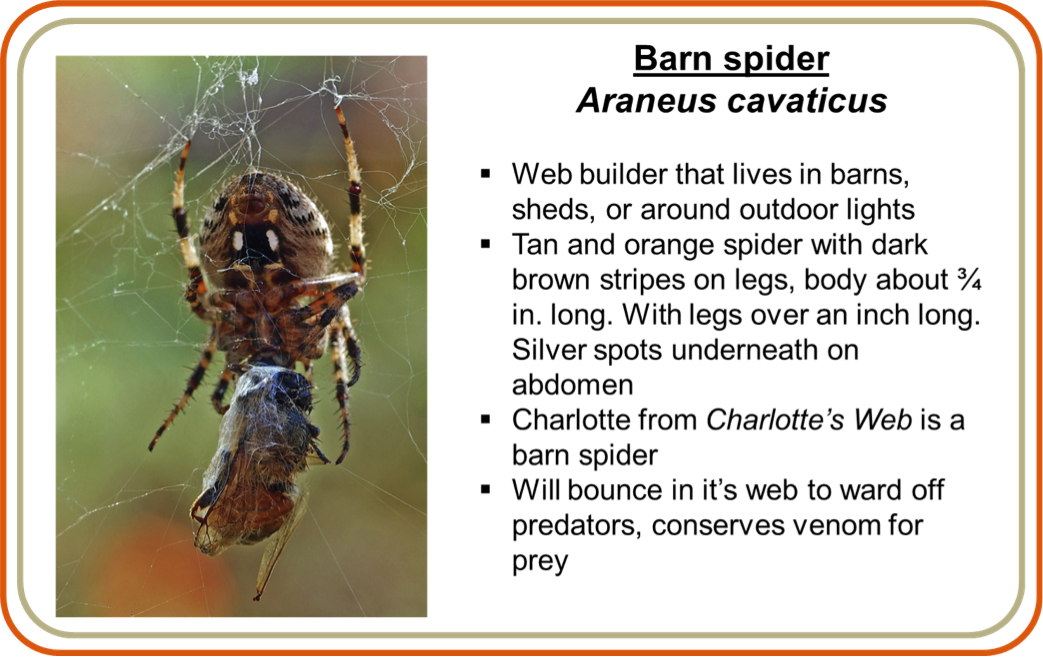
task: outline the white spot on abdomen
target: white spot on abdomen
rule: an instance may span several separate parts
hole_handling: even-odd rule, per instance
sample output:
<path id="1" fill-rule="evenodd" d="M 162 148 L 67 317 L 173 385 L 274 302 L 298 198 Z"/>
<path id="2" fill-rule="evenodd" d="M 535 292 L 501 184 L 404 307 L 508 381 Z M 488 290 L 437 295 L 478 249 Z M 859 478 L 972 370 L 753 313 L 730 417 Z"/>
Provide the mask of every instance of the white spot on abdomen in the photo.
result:
<path id="1" fill-rule="evenodd" d="M 276 235 L 273 230 L 268 230 L 266 234 L 269 242 L 270 249 L 274 252 L 278 250 L 279 241 Z"/>
<path id="2" fill-rule="evenodd" d="M 233 246 L 236 251 L 241 251 L 243 247 L 243 233 L 238 231 L 233 233 Z"/>

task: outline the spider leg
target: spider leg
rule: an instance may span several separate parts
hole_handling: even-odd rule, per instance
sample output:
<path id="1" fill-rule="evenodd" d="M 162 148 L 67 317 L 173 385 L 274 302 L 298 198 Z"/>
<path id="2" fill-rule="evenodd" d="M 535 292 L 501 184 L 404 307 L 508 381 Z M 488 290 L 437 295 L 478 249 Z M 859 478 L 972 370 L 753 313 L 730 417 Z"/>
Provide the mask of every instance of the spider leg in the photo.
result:
<path id="1" fill-rule="evenodd" d="M 208 292 L 207 286 L 201 269 L 199 257 L 191 238 L 189 232 L 187 211 L 184 206 L 184 194 L 185 186 L 184 179 L 186 162 L 191 143 L 190 139 L 185 144 L 181 156 L 173 196 L 174 198 L 172 212 L 179 238 L 179 245 L 189 277 L 189 283 L 184 292 L 184 296 L 194 314 L 207 321 L 212 321 L 204 300 Z"/>
<path id="2" fill-rule="evenodd" d="M 354 386 L 358 381 L 361 369 L 361 350 L 359 341 L 354 329 L 347 306 L 344 306 L 344 311 L 338 321 L 343 324 L 343 330 L 346 336 L 346 343 L 347 355 L 351 359 L 352 367 L 352 377 L 347 383 L 348 387 Z"/>
<path id="3" fill-rule="evenodd" d="M 309 385 L 313 385 L 313 375 L 314 367 L 312 359 L 301 357 L 303 358 L 298 359 L 304 368 L 304 375 Z"/>
<path id="4" fill-rule="evenodd" d="M 311 382 L 311 361 L 305 357 L 308 349 L 324 339 L 328 327 L 332 346 L 331 350 L 336 386 L 336 394 L 344 437 L 342 450 L 335 463 L 339 464 L 344 460 L 350 445 L 350 416 L 348 406 L 348 389 L 358 381 L 361 364 L 361 352 L 346 302 L 356 295 L 366 276 L 366 262 L 363 234 L 361 203 L 362 192 L 360 168 L 343 113 L 338 103 L 336 111 L 345 146 L 350 211 L 349 222 L 349 245 L 351 253 L 351 272 L 331 276 L 321 280 L 300 281 L 287 288 L 288 300 L 303 296 L 316 297 L 312 302 L 296 309 L 293 319 L 297 327 L 308 330 L 301 341 L 298 359 L 304 361 Z M 352 375 L 349 380 L 347 364 L 348 356 L 352 363 Z"/>
<path id="5" fill-rule="evenodd" d="M 358 275 L 344 273 L 317 280 L 299 281 L 287 286 L 279 302 L 285 304 L 301 297 L 317 297 L 311 303 L 301 306 L 291 306 L 281 317 L 280 330 L 290 343 L 299 346 L 292 360 L 297 361 L 309 360 L 320 357 L 325 350 L 326 337 L 325 330 L 332 323 L 343 304 L 358 293 Z"/>
<path id="6" fill-rule="evenodd" d="M 216 327 L 211 330 L 211 335 L 201 354 L 200 358 L 188 381 L 184 393 L 157 432 L 147 448 L 151 451 L 161 436 L 172 423 L 174 419 L 184 408 L 195 391 L 199 386 L 215 353 L 217 340 L 217 332 Z"/>
<path id="7" fill-rule="evenodd" d="M 361 282 L 360 276 L 354 273 L 337 273 L 322 279 L 306 280 L 300 280 L 288 285 L 283 289 L 280 302 L 285 305 L 301 297 L 320 297 L 346 284 L 353 283 L 358 287 Z"/>
<path id="8" fill-rule="evenodd" d="M 361 367 L 361 350 L 351 322 L 348 306 L 345 305 L 331 327 L 331 354 L 334 370 L 336 394 L 344 437 L 342 451 L 335 463 L 340 464 L 346 456 L 350 446 L 350 418 L 348 389 L 358 381 Z M 347 360 L 350 356 L 352 366 L 352 378 L 348 378 Z"/>
<path id="9" fill-rule="evenodd" d="M 295 309 L 296 314 L 294 318 L 298 323 L 315 323 L 308 337 L 304 342 L 305 346 L 312 343 L 326 327 L 330 326 L 337 317 L 345 303 L 356 295 L 359 289 L 357 280 L 353 280 L 327 292 L 307 305 L 301 306 Z"/>
<path id="10" fill-rule="evenodd" d="M 358 274 L 360 279 L 364 279 L 366 274 L 366 262 L 363 235 L 361 204 L 362 189 L 361 184 L 361 174 L 352 140 L 350 136 L 342 110 L 338 104 L 336 111 L 339 123 L 344 140 L 347 164 L 348 190 L 350 210 L 349 225 L 349 243 L 351 251 L 352 272 Z"/>
<path id="11" fill-rule="evenodd" d="M 228 388 L 231 382 L 235 377 L 236 371 L 230 367 L 226 367 L 223 371 L 219 380 L 211 397 L 212 404 L 218 413 L 222 415 L 226 413 L 229 407 L 223 403 Z"/>
<path id="12" fill-rule="evenodd" d="M 290 343 L 300 345 L 293 357 L 293 361 L 301 361 L 308 373 L 310 382 L 312 359 L 321 355 L 323 349 L 316 349 L 317 344 L 325 342 L 328 329 L 333 339 L 333 357 L 337 387 L 337 396 L 344 432 L 344 447 L 337 463 L 343 460 L 349 445 L 349 419 L 347 407 L 347 389 L 357 381 L 361 358 L 357 339 L 352 328 L 346 302 L 358 293 L 358 275 L 351 274 L 318 281 L 300 281 L 299 285 L 303 295 L 312 296 L 346 278 L 346 282 L 330 289 L 307 305 L 294 308 L 283 331 L 284 336 L 292 333 L 295 339 Z M 348 380 L 346 354 L 350 355 L 353 366 L 353 378 Z"/>

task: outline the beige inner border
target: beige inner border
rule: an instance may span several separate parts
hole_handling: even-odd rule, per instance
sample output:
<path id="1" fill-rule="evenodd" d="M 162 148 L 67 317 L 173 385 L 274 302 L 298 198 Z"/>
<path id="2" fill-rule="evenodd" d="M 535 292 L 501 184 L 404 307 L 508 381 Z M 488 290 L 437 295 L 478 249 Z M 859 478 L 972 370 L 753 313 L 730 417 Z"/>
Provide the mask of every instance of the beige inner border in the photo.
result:
<path id="1" fill-rule="evenodd" d="M 18 241 L 17 246 L 18 272 L 17 291 L 18 351 L 17 386 L 19 391 L 17 425 L 17 534 L 18 538 L 17 575 L 19 598 L 26 613 L 38 627 L 53 635 L 64 638 L 431 638 L 539 639 L 554 638 L 579 639 L 602 638 L 625 639 L 778 639 L 890 639 L 903 638 L 922 639 L 979 638 L 992 634 L 1008 624 L 1023 603 L 1025 588 L 1026 477 L 1025 466 L 1025 82 L 1025 67 L 1022 53 L 1010 35 L 996 24 L 978 19 L 702 19 L 686 18 L 668 19 L 407 19 L 103 19 L 74 18 L 55 21 L 40 29 L 28 40 L 19 58 L 17 78 L 17 164 L 19 175 L 17 202 Z M 23 68 L 29 49 L 45 32 L 70 24 L 468 24 L 796 24 L 808 25 L 868 24 L 977 25 L 992 30 L 1009 44 L 1017 61 L 1019 73 L 1019 430 L 1019 579 L 1017 595 L 1009 612 L 996 623 L 982 630 L 965 632 L 581 632 L 312 632 L 182 632 L 67 632 L 48 626 L 29 608 L 24 591 L 23 561 L 24 545 L 23 522 L 23 377 L 23 252 L 22 231 L 24 193 L 22 188 L 24 95 L 23 90 Z"/>

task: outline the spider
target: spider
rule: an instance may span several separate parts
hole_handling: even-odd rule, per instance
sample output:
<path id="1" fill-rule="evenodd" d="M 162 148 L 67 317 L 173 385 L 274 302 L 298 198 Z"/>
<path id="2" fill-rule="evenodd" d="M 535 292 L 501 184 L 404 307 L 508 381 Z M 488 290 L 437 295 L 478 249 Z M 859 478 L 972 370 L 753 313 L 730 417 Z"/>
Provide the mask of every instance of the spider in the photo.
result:
<path id="1" fill-rule="evenodd" d="M 300 361 L 310 382 L 314 360 L 322 355 L 331 341 L 338 410 L 343 430 L 343 446 L 336 463 L 341 464 L 350 446 L 348 389 L 359 380 L 361 353 L 346 302 L 356 296 L 365 279 L 366 267 L 362 227 L 360 170 L 341 107 L 335 107 L 345 146 L 348 176 L 350 272 L 331 273 L 334 246 L 328 224 L 316 204 L 291 183 L 274 173 L 253 170 L 226 183 L 207 212 L 199 235 L 203 255 L 202 264 L 189 231 L 188 215 L 184 206 L 185 166 L 192 141 L 187 141 L 182 151 L 174 191 L 172 212 L 189 281 L 183 295 L 193 313 L 211 326 L 209 338 L 180 398 L 149 444 L 150 451 L 197 390 L 217 350 L 225 353 L 225 365 L 210 401 L 222 416 L 229 408 L 223 404 L 228 387 L 240 370 L 240 364 L 276 366 L 291 369 Z M 218 288 L 210 292 L 206 280 L 214 282 Z M 350 358 L 352 366 L 350 379 L 346 359 Z"/>

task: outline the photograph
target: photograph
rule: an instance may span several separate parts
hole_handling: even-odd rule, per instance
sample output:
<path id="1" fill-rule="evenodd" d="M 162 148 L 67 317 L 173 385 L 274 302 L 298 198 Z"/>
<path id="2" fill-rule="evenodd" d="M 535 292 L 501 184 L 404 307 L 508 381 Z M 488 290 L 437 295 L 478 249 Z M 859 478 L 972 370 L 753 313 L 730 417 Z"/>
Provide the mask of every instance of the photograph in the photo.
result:
<path id="1" fill-rule="evenodd" d="M 56 404 L 56 614 L 60 617 L 284 616 L 289 617 L 422 617 L 427 616 L 427 61 L 425 57 L 57 57 Z"/>

